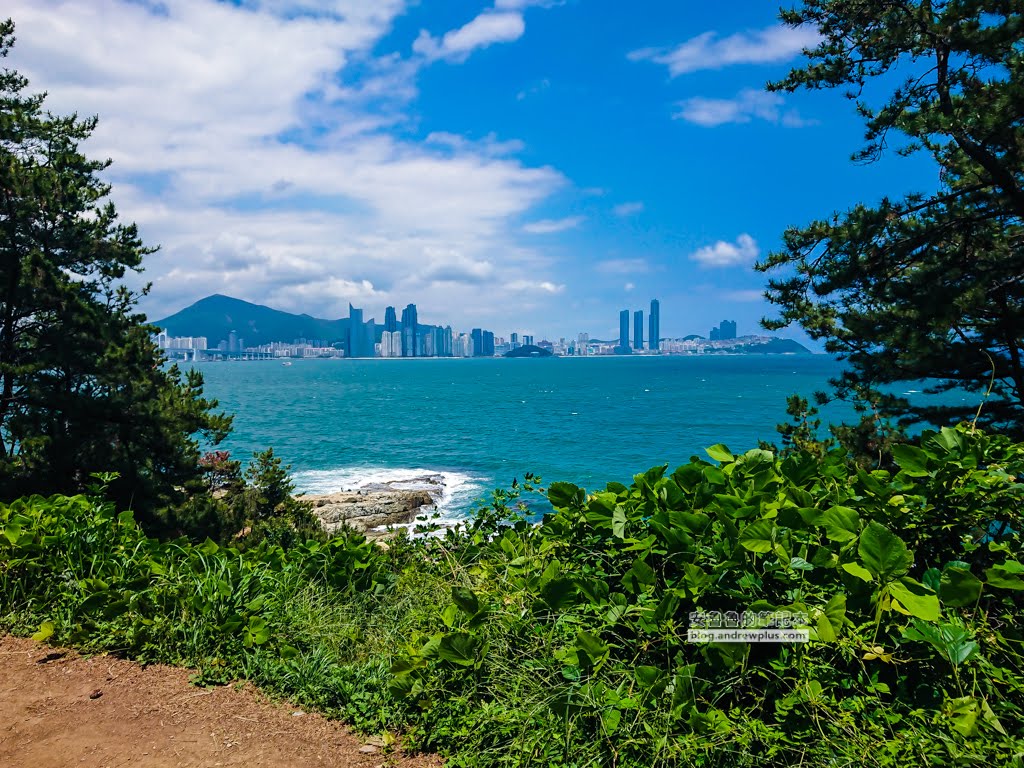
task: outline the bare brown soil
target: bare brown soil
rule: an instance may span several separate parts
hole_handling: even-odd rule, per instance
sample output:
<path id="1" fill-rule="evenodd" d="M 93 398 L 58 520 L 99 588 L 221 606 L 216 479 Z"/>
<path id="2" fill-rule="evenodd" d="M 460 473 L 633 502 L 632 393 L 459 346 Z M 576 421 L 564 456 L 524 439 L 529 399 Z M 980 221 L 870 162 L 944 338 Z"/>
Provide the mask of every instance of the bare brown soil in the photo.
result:
<path id="1" fill-rule="evenodd" d="M 436 768 L 442 764 L 436 758 L 387 754 L 380 744 L 363 741 L 340 725 L 283 703 L 271 702 L 251 686 L 199 688 L 189 683 L 190 671 L 158 665 L 144 666 L 107 656 L 88 658 L 23 639 L 1 637 L 0 642 L 0 766 L 7 768 L 115 768 L 119 766 L 162 768 L 233 766 L 284 768 L 314 766 L 328 768 Z"/>

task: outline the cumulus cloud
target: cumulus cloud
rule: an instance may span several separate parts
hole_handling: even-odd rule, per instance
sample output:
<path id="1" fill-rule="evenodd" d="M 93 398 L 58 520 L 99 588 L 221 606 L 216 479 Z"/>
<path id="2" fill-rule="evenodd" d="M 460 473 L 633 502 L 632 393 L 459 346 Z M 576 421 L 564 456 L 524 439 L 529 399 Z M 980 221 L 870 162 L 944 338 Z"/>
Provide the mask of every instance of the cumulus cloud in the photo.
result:
<path id="1" fill-rule="evenodd" d="M 626 217 L 634 215 L 643 211 L 644 210 L 644 206 L 643 202 L 637 201 L 632 201 L 619 204 L 613 207 L 613 213 L 619 217 Z"/>
<path id="2" fill-rule="evenodd" d="M 809 27 L 794 28 L 778 25 L 769 28 L 738 33 L 721 38 L 717 32 L 709 31 L 692 38 L 675 47 L 665 48 L 645 48 L 628 53 L 628 58 L 633 61 L 650 61 L 666 66 L 672 77 L 707 69 L 719 69 L 727 66 L 741 64 L 761 64 L 783 62 L 792 59 L 804 49 L 816 46 L 821 39 L 817 30 Z"/>
<path id="3" fill-rule="evenodd" d="M 711 245 L 701 248 L 692 254 L 690 258 L 704 266 L 711 267 L 725 267 L 747 265 L 751 264 L 759 256 L 759 249 L 755 240 L 748 233 L 740 234 L 735 242 L 719 241 Z"/>
<path id="4" fill-rule="evenodd" d="M 531 234 L 548 234 L 555 233 L 578 227 L 586 218 L 582 216 L 575 216 L 559 219 L 547 219 L 539 220 L 528 223 L 523 226 L 524 231 Z"/>
<path id="5" fill-rule="evenodd" d="M 784 110 L 784 100 L 781 95 L 750 89 L 745 89 L 732 99 L 695 97 L 680 102 L 678 111 L 674 114 L 675 118 L 706 127 L 713 127 L 730 123 L 748 123 L 756 119 L 791 127 L 802 127 L 813 123 L 803 118 L 794 110 Z"/>
<path id="6" fill-rule="evenodd" d="M 423 30 L 412 46 L 414 51 L 430 59 L 452 59 L 458 61 L 463 60 L 473 51 L 496 43 L 513 42 L 519 39 L 525 32 L 525 20 L 520 12 L 501 12 L 490 10 L 482 13 L 460 28 L 448 32 L 438 39 Z"/>
<path id="7" fill-rule="evenodd" d="M 245 0 L 237 5 L 210 0 L 183 0 L 155 8 L 135 0 L 90 0 L 89 4 L 54 0 L 11 0 L 4 11 L 16 19 L 18 43 L 6 64 L 29 76 L 33 90 L 46 90 L 51 111 L 100 115 L 100 125 L 87 147 L 88 154 L 115 160 L 107 175 L 123 218 L 136 221 L 146 242 L 163 246 L 147 260 L 145 278 L 155 286 L 144 308 L 155 319 L 209 293 L 221 292 L 291 310 L 341 317 L 350 300 L 381 316 L 385 304 L 418 301 L 429 323 L 431 307 L 446 320 L 473 322 L 477 313 L 494 312 L 494 293 L 526 276 L 542 285 L 559 286 L 546 257 L 517 243 L 522 216 L 566 183 L 552 168 L 527 166 L 515 156 L 520 145 L 490 137 L 474 142 L 439 133 L 422 143 L 390 129 L 409 118 L 408 99 L 415 97 L 418 63 L 376 50 L 406 6 L 403 0 Z"/>
<path id="8" fill-rule="evenodd" d="M 546 8 L 561 4 L 560 0 L 495 0 L 493 7 L 485 10 L 461 27 L 451 30 L 440 36 L 435 36 L 423 29 L 413 44 L 413 51 L 429 61 L 442 59 L 457 62 L 465 61 L 473 51 L 496 44 L 514 42 L 521 38 L 526 30 L 524 12 L 527 8 L 537 6 Z M 517 96 L 522 99 L 528 94 L 524 91 Z M 544 80 L 544 88 L 549 84 Z"/>

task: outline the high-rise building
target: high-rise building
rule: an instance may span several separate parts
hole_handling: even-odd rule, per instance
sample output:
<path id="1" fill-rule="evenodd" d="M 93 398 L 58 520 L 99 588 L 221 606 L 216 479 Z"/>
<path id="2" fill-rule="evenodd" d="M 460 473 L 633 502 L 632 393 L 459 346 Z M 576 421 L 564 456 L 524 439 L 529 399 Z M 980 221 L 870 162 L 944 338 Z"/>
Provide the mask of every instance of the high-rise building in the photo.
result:
<path id="1" fill-rule="evenodd" d="M 621 353 L 628 353 L 630 349 L 629 338 L 629 310 L 625 309 L 620 312 L 620 330 L 619 343 L 617 351 Z"/>
<path id="2" fill-rule="evenodd" d="M 346 344 L 347 356 L 351 358 L 356 358 L 368 356 L 364 347 L 365 337 L 365 331 L 363 319 L 363 310 L 354 308 L 350 302 Z"/>
<path id="3" fill-rule="evenodd" d="M 534 345 L 534 336 L 530 335 L 524 335 L 523 340 L 523 346 L 530 346 Z"/>
<path id="4" fill-rule="evenodd" d="M 633 331 L 634 335 L 633 342 L 633 348 L 637 350 L 643 350 L 644 346 L 643 338 L 644 330 L 643 310 L 636 310 L 633 314 L 634 327 Z"/>
<path id="5" fill-rule="evenodd" d="M 416 356 L 419 344 L 418 339 L 418 322 L 416 305 L 411 303 L 403 310 L 402 317 L 403 345 L 403 356 L 410 357 Z"/>
<path id="6" fill-rule="evenodd" d="M 239 352 L 239 346 L 237 334 L 233 329 L 229 334 L 228 339 L 228 345 L 227 352 Z"/>
<path id="7" fill-rule="evenodd" d="M 375 356 L 376 326 L 375 320 L 372 318 L 365 322 L 363 328 L 363 340 L 362 347 L 367 357 L 371 357 Z"/>
<path id="8" fill-rule="evenodd" d="M 718 327 L 712 328 L 709 337 L 711 341 L 716 341 L 733 340 L 737 338 L 737 325 L 735 321 L 723 320 Z"/>
<path id="9" fill-rule="evenodd" d="M 385 322 L 384 320 L 385 329 L 388 333 L 392 333 L 398 329 L 398 325 L 396 311 L 393 306 L 387 306 L 385 313 Z"/>
<path id="10" fill-rule="evenodd" d="M 660 349 L 660 302 L 656 299 L 652 299 L 650 307 L 648 345 L 650 350 L 656 351 Z"/>
<path id="11" fill-rule="evenodd" d="M 589 349 L 589 333 L 582 332 L 578 334 L 576 346 L 576 354 L 582 356 L 588 355 Z"/>
<path id="12" fill-rule="evenodd" d="M 490 331 L 483 331 L 482 342 L 483 351 L 482 352 L 483 356 L 489 357 L 493 357 L 495 353 L 494 333 Z"/>
<path id="13" fill-rule="evenodd" d="M 520 344 L 519 343 L 518 333 L 512 332 L 510 338 L 510 342 L 512 350 L 513 349 L 519 348 Z"/>
<path id="14" fill-rule="evenodd" d="M 477 357 L 482 356 L 483 352 L 483 333 L 482 329 L 476 328 L 471 331 L 472 347 L 472 356 Z"/>
<path id="15" fill-rule="evenodd" d="M 447 326 L 441 330 L 441 355 L 447 357 L 452 357 L 454 353 L 454 333 L 451 326 Z"/>

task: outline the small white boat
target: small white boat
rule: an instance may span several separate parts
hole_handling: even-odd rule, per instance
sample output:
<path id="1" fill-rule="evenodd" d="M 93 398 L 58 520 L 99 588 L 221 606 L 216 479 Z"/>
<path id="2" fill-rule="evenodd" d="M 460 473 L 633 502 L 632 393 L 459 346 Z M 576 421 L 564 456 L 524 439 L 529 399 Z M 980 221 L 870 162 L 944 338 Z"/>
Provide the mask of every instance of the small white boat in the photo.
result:
<path id="1" fill-rule="evenodd" d="M 290 361 L 283 361 L 282 364 L 282 366 L 292 366 L 292 362 Z"/>

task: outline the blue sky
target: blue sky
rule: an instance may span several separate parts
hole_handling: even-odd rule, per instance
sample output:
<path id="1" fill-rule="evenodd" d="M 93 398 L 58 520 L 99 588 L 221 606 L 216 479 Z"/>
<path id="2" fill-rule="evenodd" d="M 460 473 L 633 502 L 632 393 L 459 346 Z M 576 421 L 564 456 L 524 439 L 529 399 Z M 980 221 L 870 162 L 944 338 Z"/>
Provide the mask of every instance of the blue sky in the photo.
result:
<path id="1" fill-rule="evenodd" d="M 342 317 L 350 300 L 381 320 L 385 305 L 417 302 L 422 320 L 548 336 L 615 336 L 619 308 L 645 308 L 652 297 L 661 299 L 664 335 L 703 334 L 722 318 L 737 319 L 742 334 L 772 309 L 759 296 L 765 279 L 750 266 L 778 244 L 783 230 L 864 201 L 933 187 L 935 172 L 923 159 L 892 159 L 867 167 L 849 162 L 863 134 L 852 104 L 837 93 L 767 95 L 762 86 L 797 64 L 815 32 L 780 28 L 773 4 L 755 0 L 715 3 L 502 0 L 468 1 L 261 0 L 227 3 L 210 0 L 12 0 L 19 41 L 9 63 L 50 93 L 50 108 L 100 114 L 101 124 L 89 151 L 115 159 L 110 175 L 122 214 L 138 222 L 146 241 L 162 245 L 143 276 L 154 285 L 143 306 L 154 319 L 214 292 L 321 316 Z"/>

